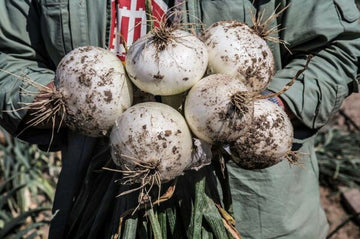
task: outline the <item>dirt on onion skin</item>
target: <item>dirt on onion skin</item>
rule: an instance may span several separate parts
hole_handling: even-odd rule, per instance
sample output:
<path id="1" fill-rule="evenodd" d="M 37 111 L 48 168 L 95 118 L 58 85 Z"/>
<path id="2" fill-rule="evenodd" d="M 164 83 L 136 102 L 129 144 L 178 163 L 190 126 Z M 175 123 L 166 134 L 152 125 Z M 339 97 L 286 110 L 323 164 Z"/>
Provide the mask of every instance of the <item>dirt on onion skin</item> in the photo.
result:
<path id="1" fill-rule="evenodd" d="M 159 71 L 157 74 L 153 76 L 153 79 L 156 81 L 161 81 L 164 77 L 164 75 L 161 75 Z"/>
<path id="2" fill-rule="evenodd" d="M 128 83 L 126 77 L 121 61 L 112 53 L 102 48 L 90 46 L 80 47 L 75 49 L 64 57 L 57 67 L 55 81 L 57 89 L 61 95 L 66 109 L 66 115 L 65 122 L 70 129 L 86 135 L 95 137 L 102 136 L 107 133 L 112 126 L 115 119 L 122 111 L 130 105 L 132 96 L 131 91 L 131 87 Z"/>
<path id="3" fill-rule="evenodd" d="M 122 146 L 118 145 L 111 146 L 115 152 L 115 156 L 117 161 L 124 163 L 132 170 L 136 170 L 141 169 L 134 164 L 129 164 L 129 161 L 123 158 L 119 149 L 126 147 L 130 149 L 135 154 L 137 159 L 144 159 L 149 157 L 149 151 L 153 151 L 160 155 L 161 155 L 162 150 L 172 146 L 171 150 L 172 154 L 176 156 L 175 160 L 171 163 L 166 163 L 169 165 L 165 168 L 169 172 L 181 165 L 179 161 L 182 156 L 179 149 L 176 145 L 181 145 L 181 141 L 175 142 L 168 139 L 172 134 L 172 130 L 167 130 L 159 132 L 155 138 L 149 143 L 148 141 L 150 133 L 146 128 L 152 128 L 147 125 L 143 125 L 140 133 L 138 130 L 136 134 L 131 128 L 129 130 L 135 135 L 128 135 L 128 138 L 126 142 L 124 142 Z M 152 159 L 146 160 L 146 163 L 155 164 L 156 162 L 157 168 L 152 168 L 152 171 L 159 173 L 163 183 L 168 180 L 163 179 L 160 168 L 163 160 L 168 160 L 165 158 L 159 158 L 157 159 Z M 181 133 L 181 129 L 177 129 L 175 136 Z M 138 145 L 145 145 L 147 149 L 146 150 Z M 140 177 L 136 182 L 140 183 L 142 179 Z"/>
<path id="4" fill-rule="evenodd" d="M 282 131 L 286 128 L 285 124 L 285 120 L 282 114 L 277 113 L 275 121 L 271 123 L 267 120 L 268 116 L 266 115 L 262 115 L 259 117 L 254 118 L 253 122 L 249 129 L 246 133 L 242 138 L 241 143 L 237 142 L 232 144 L 231 147 L 233 153 L 235 157 L 234 160 L 240 167 L 247 169 L 261 169 L 269 167 L 274 165 L 280 162 L 283 158 L 276 157 L 269 152 L 276 152 L 280 146 L 276 142 L 272 133 L 271 130 Z M 293 140 L 289 139 L 291 141 L 284 144 L 291 146 Z M 267 146 L 262 149 L 261 145 L 264 143 Z"/>
<path id="5" fill-rule="evenodd" d="M 92 79 L 91 78 L 88 74 L 84 73 L 81 73 L 81 74 L 78 78 L 79 83 L 87 87 L 91 87 L 92 83 Z"/>
<path id="6" fill-rule="evenodd" d="M 164 51 L 169 44 L 174 40 L 174 35 L 171 33 L 176 30 L 176 28 L 164 27 L 158 27 L 153 30 L 153 34 L 154 34 L 151 40 L 155 45 L 157 49 L 157 53 L 158 52 Z"/>
<path id="7" fill-rule="evenodd" d="M 248 158 L 240 157 L 238 157 L 235 152 L 234 156 L 236 156 L 232 158 L 235 163 L 240 167 L 244 169 L 253 170 L 260 169 L 264 169 L 274 165 L 280 162 L 282 160 L 275 158 L 269 158 L 259 157 L 255 155 L 251 156 L 250 154 Z"/>
<path id="8" fill-rule="evenodd" d="M 243 109 L 239 109 L 231 102 L 227 104 L 227 107 L 223 108 L 216 108 L 217 114 L 219 116 L 211 118 L 206 122 L 207 128 L 209 132 L 213 132 L 215 135 L 215 131 L 211 128 L 212 123 L 214 120 L 218 120 L 225 126 L 227 130 L 232 131 L 240 131 L 245 129 L 247 124 L 242 120 L 245 115 L 249 113 L 252 106 L 251 104 L 247 105 L 243 105 Z M 223 137 L 218 137 L 214 139 L 215 141 L 224 143 L 228 143 L 228 137 L 227 135 L 223 135 Z"/>
<path id="9" fill-rule="evenodd" d="M 258 47 L 255 45 L 249 44 L 246 42 L 252 42 L 256 39 L 262 38 L 255 33 L 257 32 L 244 23 L 235 21 L 222 21 L 213 24 L 210 28 L 222 27 L 225 33 L 230 34 L 225 37 L 230 38 L 231 35 L 235 36 L 232 39 L 238 42 L 247 45 L 242 47 L 245 51 L 237 51 L 232 44 L 229 46 L 219 46 L 220 42 L 216 38 L 211 36 L 211 31 L 205 33 L 203 37 L 202 37 L 208 48 L 213 49 L 225 47 L 228 49 L 232 49 L 231 53 L 224 49 L 224 55 L 220 55 L 220 58 L 224 65 L 237 65 L 237 73 L 245 76 L 246 81 L 244 83 L 256 91 L 260 91 L 266 88 L 267 84 L 275 73 L 275 62 L 269 48 L 267 47 L 265 42 Z M 254 56 L 254 52 L 250 50 L 255 48 L 259 49 L 260 52 Z M 245 55 L 249 58 L 249 60 L 243 59 Z M 217 72 L 217 70 L 213 73 L 226 73 L 224 72 Z M 210 67 L 212 70 L 212 64 L 210 61 Z M 242 62 L 242 64 L 237 64 L 237 62 Z M 233 30 L 232 33 L 228 31 Z M 241 34 L 245 32 L 248 34 Z M 250 59 L 251 63 L 248 63 Z M 240 57 L 239 52 L 242 56 Z M 249 47 L 249 51 L 247 47 Z"/>
<path id="10" fill-rule="evenodd" d="M 144 169 L 151 169 L 154 173 L 159 181 L 166 182 L 181 174 L 191 158 L 192 142 L 190 132 L 185 122 L 180 113 L 169 106 L 159 103 L 151 102 L 147 102 L 132 106 L 118 118 L 110 136 L 111 146 L 115 156 L 113 159 L 116 165 L 127 171 L 131 174 L 138 165 Z M 137 177 L 135 181 L 140 183 L 143 178 Z M 148 165 L 156 165 L 156 169 Z M 125 163 L 128 168 L 123 168 Z"/>
<path id="11" fill-rule="evenodd" d="M 238 139 L 247 129 L 253 116 L 253 103 L 247 95 L 248 89 L 238 78 L 223 74 L 213 74 L 204 78 L 191 89 L 186 98 L 185 105 L 185 115 L 188 123 L 197 137 L 210 143 L 228 143 Z"/>
<path id="12" fill-rule="evenodd" d="M 218 135 L 218 134 L 212 127 L 213 123 L 212 122 L 217 120 L 218 121 L 223 125 L 224 125 L 224 131 L 226 130 L 230 132 L 227 134 L 221 134 L 221 136 L 213 138 L 215 139 L 213 140 L 217 142 L 228 143 L 228 137 L 231 132 L 236 132 L 244 130 L 247 126 L 246 122 L 243 121 L 243 117 L 249 112 L 252 106 L 250 103 L 248 106 L 243 105 L 246 110 L 241 110 L 237 109 L 235 105 L 231 102 L 227 104 L 227 107 L 223 108 L 215 108 L 214 117 L 208 119 L 205 124 L 208 131 L 209 132 L 214 135 Z"/>
<path id="13" fill-rule="evenodd" d="M 110 103 L 112 100 L 112 94 L 110 90 L 106 90 L 108 91 L 104 91 L 105 99 L 104 98 L 105 102 Z"/>

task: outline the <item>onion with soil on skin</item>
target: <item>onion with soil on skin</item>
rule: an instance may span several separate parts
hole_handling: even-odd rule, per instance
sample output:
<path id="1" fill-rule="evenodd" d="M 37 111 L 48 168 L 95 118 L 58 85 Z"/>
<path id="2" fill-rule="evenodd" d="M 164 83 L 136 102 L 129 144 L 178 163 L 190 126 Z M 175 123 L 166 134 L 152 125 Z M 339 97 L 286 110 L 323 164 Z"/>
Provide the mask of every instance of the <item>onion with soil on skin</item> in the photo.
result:
<path id="1" fill-rule="evenodd" d="M 168 96 L 182 93 L 192 87 L 197 81 L 201 79 L 205 72 L 208 62 L 208 54 L 205 45 L 194 35 L 188 32 L 181 30 L 176 27 L 166 27 L 164 24 L 159 27 L 154 29 L 146 35 L 132 44 L 127 53 L 126 62 L 126 69 L 129 76 L 133 83 L 141 90 L 154 95 Z"/>
<path id="2" fill-rule="evenodd" d="M 287 7 L 280 11 L 271 15 L 267 20 L 263 21 L 263 12 L 256 19 L 254 15 L 252 19 L 254 27 L 251 27 L 244 23 L 237 21 L 220 21 L 213 24 L 206 29 L 203 38 L 209 53 L 209 73 L 216 74 L 218 73 L 229 74 L 235 77 L 241 75 L 245 76 L 243 83 L 248 86 L 250 91 L 259 92 L 264 91 L 275 73 L 275 64 L 271 49 L 266 42 L 266 40 L 284 44 L 286 43 L 277 38 L 270 36 L 274 33 L 281 31 L 276 29 L 269 29 L 270 23 L 278 17 Z"/>
<path id="3" fill-rule="evenodd" d="M 243 82 L 246 85 L 252 90 L 256 92 L 259 92 L 265 89 L 268 85 L 275 71 L 274 66 L 274 59 L 271 51 L 265 40 L 256 34 L 256 32 L 244 23 L 233 21 L 223 21 L 212 24 L 205 32 L 204 40 L 209 53 L 209 69 L 210 73 L 225 73 L 236 77 L 240 75 L 244 75 Z"/>
<path id="4" fill-rule="evenodd" d="M 253 107 L 248 89 L 242 82 L 243 77 L 239 79 L 223 74 L 214 74 L 204 78 L 194 85 L 187 95 L 185 103 L 185 117 L 193 133 L 199 138 L 209 143 L 227 143 L 235 140 L 244 134 L 251 122 L 253 111 Z"/>
<path id="5" fill-rule="evenodd" d="M 27 104 L 25 108 L 33 110 L 33 120 L 29 123 L 29 127 L 38 125 L 45 121 L 51 120 L 55 123 L 55 118 L 61 118 L 60 125 L 65 121 L 66 126 L 73 130 L 88 136 L 96 137 L 106 135 L 114 124 L 117 117 L 132 104 L 132 87 L 130 82 L 127 78 L 121 61 L 111 52 L 101 48 L 92 46 L 84 46 L 73 50 L 63 57 L 57 68 L 55 78 L 55 83 L 56 89 L 51 89 L 45 86 L 38 85 L 29 79 L 28 83 L 33 85 L 38 88 L 41 92 L 39 96 L 48 96 L 48 99 Z"/>
<path id="6" fill-rule="evenodd" d="M 147 102 L 135 105 L 126 110 L 118 119 L 112 130 L 110 137 L 110 141 L 112 152 L 112 158 L 115 164 L 119 166 L 122 170 L 115 170 L 123 173 L 123 179 L 125 184 L 140 183 L 140 187 L 136 189 L 141 190 L 139 198 L 139 204 L 147 202 L 151 188 L 155 185 L 159 186 L 160 193 L 160 185 L 173 179 L 182 174 L 189 167 L 192 162 L 192 151 L 193 145 L 190 131 L 182 115 L 174 109 L 164 104 L 155 102 Z"/>
<path id="7" fill-rule="evenodd" d="M 59 64 L 56 73 L 55 83 L 57 88 L 61 95 L 66 107 L 66 116 L 65 121 L 67 126 L 72 129 L 83 133 L 90 136 L 99 136 L 106 135 L 122 112 L 132 105 L 132 87 L 126 76 L 122 63 L 113 53 L 101 48 L 88 46 L 78 48 L 67 54 Z"/>
<path id="8" fill-rule="evenodd" d="M 230 147 L 233 160 L 241 167 L 247 169 L 260 169 L 269 167 L 274 165 L 285 159 L 289 160 L 291 163 L 295 163 L 297 158 L 296 154 L 291 150 L 293 139 L 293 129 L 292 124 L 289 118 L 282 108 L 269 100 L 262 99 L 254 101 L 254 117 L 250 126 L 247 132 L 236 140 Z"/>

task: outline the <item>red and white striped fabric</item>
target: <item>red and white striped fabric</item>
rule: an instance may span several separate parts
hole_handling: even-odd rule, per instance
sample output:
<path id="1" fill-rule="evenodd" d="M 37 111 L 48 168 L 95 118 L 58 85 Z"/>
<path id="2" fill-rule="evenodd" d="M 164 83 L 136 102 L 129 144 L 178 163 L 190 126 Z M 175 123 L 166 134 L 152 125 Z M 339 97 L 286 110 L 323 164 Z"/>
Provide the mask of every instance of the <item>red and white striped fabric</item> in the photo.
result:
<path id="1" fill-rule="evenodd" d="M 147 27 L 146 20 L 146 9 L 145 0 L 112 0 L 112 8 L 110 39 L 109 45 L 112 52 L 114 52 L 124 63 L 125 57 L 125 50 L 123 45 L 124 41 L 128 47 L 140 37 L 146 34 Z M 164 1 L 160 0 L 151 0 L 151 7 L 152 19 L 156 18 L 156 19 L 160 20 L 166 13 L 168 7 Z M 156 26 L 156 23 L 153 25 Z"/>

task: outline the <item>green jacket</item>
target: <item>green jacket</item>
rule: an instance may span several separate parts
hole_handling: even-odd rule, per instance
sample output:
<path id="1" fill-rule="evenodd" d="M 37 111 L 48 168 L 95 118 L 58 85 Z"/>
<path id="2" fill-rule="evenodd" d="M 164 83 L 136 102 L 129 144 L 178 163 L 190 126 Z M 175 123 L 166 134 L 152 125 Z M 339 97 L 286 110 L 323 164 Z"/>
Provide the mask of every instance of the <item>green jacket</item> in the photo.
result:
<path id="1" fill-rule="evenodd" d="M 290 7 L 277 20 L 274 25 L 281 24 L 280 38 L 288 42 L 292 55 L 282 46 L 270 43 L 276 62 L 277 72 L 269 88 L 275 91 L 281 89 L 303 66 L 309 53 L 315 55 L 310 64 L 308 69 L 282 97 L 297 118 L 294 122 L 296 146 L 301 146 L 300 150 L 303 154 L 304 167 L 289 166 L 288 162 L 283 162 L 267 169 L 252 171 L 242 170 L 229 160 L 227 164 L 228 176 L 230 185 L 232 206 L 238 229 L 244 238 L 325 238 L 327 227 L 326 217 L 320 205 L 318 182 L 319 172 L 313 146 L 314 135 L 337 111 L 344 98 L 358 89 L 355 79 L 358 69 L 358 61 L 360 54 L 360 26 L 358 22 L 359 14 L 353 0 L 288 0 L 259 0 L 253 5 L 251 0 L 188 0 L 185 5 L 189 13 L 183 20 L 192 22 L 199 18 L 207 25 L 219 20 L 236 19 L 251 24 L 251 8 L 253 12 L 265 10 L 266 15 L 271 14 L 279 3 L 280 9 L 290 3 Z M 110 0 L 28 0 L 24 1 L 0 1 L 0 68 L 21 76 L 25 75 L 38 82 L 45 85 L 54 79 L 54 71 L 61 58 L 72 49 L 84 45 L 95 45 L 107 48 L 110 24 Z M 59 179 L 53 211 L 57 213 L 52 222 L 50 238 L 108 238 L 117 230 L 120 212 L 133 202 L 128 200 L 115 198 L 118 192 L 118 186 L 112 182 L 119 176 L 110 172 L 98 172 L 110 158 L 107 138 L 89 138 L 64 129 L 56 138 L 53 145 L 54 149 L 61 148 L 63 155 L 63 169 Z M 0 71 L 0 124 L 11 133 L 15 135 L 21 130 L 25 111 L 10 112 L 5 110 L 17 109 L 22 106 L 19 102 L 31 102 L 33 97 L 22 94 L 23 89 L 36 90 L 13 75 Z M 30 129 L 18 136 L 26 140 L 44 147 L 49 141 L 50 131 Z"/>

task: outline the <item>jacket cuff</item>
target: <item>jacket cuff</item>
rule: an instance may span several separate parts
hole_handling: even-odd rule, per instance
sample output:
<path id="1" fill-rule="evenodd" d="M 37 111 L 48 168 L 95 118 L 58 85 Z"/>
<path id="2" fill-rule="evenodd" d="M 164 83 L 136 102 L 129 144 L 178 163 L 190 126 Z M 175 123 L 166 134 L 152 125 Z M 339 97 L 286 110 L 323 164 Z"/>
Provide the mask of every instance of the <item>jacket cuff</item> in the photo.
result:
<path id="1" fill-rule="evenodd" d="M 6 130 L 12 135 L 16 136 L 27 126 L 23 123 L 23 119 L 27 113 L 27 110 L 18 110 L 25 106 L 26 103 L 30 103 L 34 101 L 39 92 L 39 90 L 36 86 L 26 82 L 20 82 L 21 80 L 15 79 L 13 81 L 17 80 L 19 82 L 18 84 L 14 83 L 12 88 L 11 88 L 4 94 L 8 95 L 3 98 L 8 100 L 6 101 L 3 107 L 4 112 L 1 113 L 0 122 L 2 127 Z M 39 84 L 45 86 L 50 83 L 54 80 L 54 75 L 50 74 L 44 74 L 41 79 L 37 80 L 35 84 Z"/>

